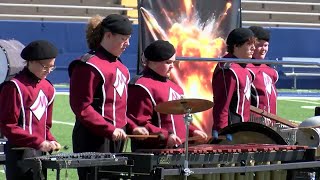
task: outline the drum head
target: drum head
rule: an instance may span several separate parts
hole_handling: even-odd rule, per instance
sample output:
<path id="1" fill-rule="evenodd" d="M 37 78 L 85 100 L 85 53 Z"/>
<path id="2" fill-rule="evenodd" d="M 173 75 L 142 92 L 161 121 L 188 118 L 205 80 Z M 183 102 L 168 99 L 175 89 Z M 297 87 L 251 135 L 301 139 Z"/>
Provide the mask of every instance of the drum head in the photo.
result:
<path id="1" fill-rule="evenodd" d="M 24 46 L 23 44 L 16 40 L 6 40 L 0 39 L 0 84 L 5 81 L 8 80 L 24 68 L 26 64 L 26 61 L 21 58 L 20 54 Z"/>
<path id="2" fill-rule="evenodd" d="M 305 129 L 298 129 L 296 133 L 296 143 L 297 145 L 301 145 L 313 147 L 318 147 L 320 144 L 320 129 L 318 128 L 307 128 Z"/>
<path id="3" fill-rule="evenodd" d="M 264 125 L 258 123 L 250 122 L 244 122 L 242 123 L 238 123 L 230 125 L 224 128 L 220 131 L 219 135 L 223 135 L 230 134 L 232 135 L 232 141 L 223 140 L 218 142 L 214 142 L 214 143 L 223 144 L 245 144 L 249 143 L 262 144 L 275 144 L 284 145 L 288 144 L 285 141 L 277 132 L 270 128 Z"/>
<path id="4" fill-rule="evenodd" d="M 4 48 L 0 47 L 0 68 L 1 66 L 0 71 L 0 84 L 5 81 L 8 73 L 9 68 L 9 64 L 8 63 L 6 54 Z"/>

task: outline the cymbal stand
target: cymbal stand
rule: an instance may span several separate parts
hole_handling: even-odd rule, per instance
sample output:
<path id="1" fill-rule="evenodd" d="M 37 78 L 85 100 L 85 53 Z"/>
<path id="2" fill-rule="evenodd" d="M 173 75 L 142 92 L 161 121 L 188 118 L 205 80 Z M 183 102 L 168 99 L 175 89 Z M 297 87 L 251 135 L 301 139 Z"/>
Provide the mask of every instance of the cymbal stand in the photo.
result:
<path id="1" fill-rule="evenodd" d="M 192 115 L 190 114 L 191 110 L 191 108 L 186 108 L 187 112 L 184 116 L 184 119 L 186 127 L 186 132 L 185 149 L 185 157 L 183 170 L 184 174 L 184 179 L 187 180 L 187 177 L 193 173 L 189 168 L 188 163 L 188 148 L 189 132 L 189 128 L 190 124 L 192 121 Z"/>

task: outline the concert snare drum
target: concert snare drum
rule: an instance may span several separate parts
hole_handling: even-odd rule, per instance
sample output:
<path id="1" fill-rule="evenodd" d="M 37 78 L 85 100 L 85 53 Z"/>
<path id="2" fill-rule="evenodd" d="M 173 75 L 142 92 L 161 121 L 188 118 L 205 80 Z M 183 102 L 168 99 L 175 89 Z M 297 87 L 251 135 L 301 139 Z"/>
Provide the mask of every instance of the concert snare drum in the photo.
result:
<path id="1" fill-rule="evenodd" d="M 17 73 L 23 69 L 26 63 L 21 57 L 20 54 L 24 46 L 23 44 L 16 40 L 6 40 L 0 39 L 0 84 L 5 81 L 10 79 L 12 77 Z"/>

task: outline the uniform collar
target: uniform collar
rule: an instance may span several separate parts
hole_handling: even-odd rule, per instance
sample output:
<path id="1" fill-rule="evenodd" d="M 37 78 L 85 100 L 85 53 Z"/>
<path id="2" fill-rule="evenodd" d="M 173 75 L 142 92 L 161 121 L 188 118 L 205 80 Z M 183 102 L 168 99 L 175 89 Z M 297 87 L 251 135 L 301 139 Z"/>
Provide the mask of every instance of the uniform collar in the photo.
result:
<path id="1" fill-rule="evenodd" d="M 165 77 L 160 75 L 153 70 L 148 67 L 144 69 L 143 74 L 144 75 L 149 76 L 154 79 L 162 82 L 166 82 L 168 78 L 169 77 Z"/>
<path id="2" fill-rule="evenodd" d="M 35 75 L 26 67 L 22 70 L 21 74 L 22 73 L 25 74 L 31 82 L 38 83 L 42 80 Z"/>
<path id="3" fill-rule="evenodd" d="M 97 52 L 98 52 L 105 56 L 109 61 L 114 62 L 118 60 L 120 61 L 119 57 L 115 56 L 101 46 L 99 46 L 96 51 Z"/>
<path id="4" fill-rule="evenodd" d="M 223 57 L 225 58 L 229 58 L 240 59 L 233 54 L 229 53 Z M 239 64 L 240 66 L 244 68 L 245 66 L 246 68 L 246 63 L 239 63 L 235 62 L 235 64 Z"/>

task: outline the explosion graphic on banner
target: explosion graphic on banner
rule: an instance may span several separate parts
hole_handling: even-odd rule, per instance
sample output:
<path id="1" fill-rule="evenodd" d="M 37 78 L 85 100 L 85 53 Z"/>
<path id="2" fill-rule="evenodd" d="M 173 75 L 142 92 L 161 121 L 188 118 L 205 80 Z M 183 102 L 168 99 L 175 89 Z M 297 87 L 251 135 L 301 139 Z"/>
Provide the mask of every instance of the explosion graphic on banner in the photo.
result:
<path id="1" fill-rule="evenodd" d="M 161 39 L 170 41 L 176 49 L 176 57 L 187 57 L 212 58 L 224 56 L 226 47 L 224 38 L 218 37 L 220 24 L 225 19 L 232 4 L 227 2 L 223 11 L 218 17 L 214 15 L 205 22 L 201 22 L 200 18 L 191 0 L 183 0 L 182 6 L 176 12 L 168 11 L 161 7 L 161 13 L 164 17 L 164 19 L 157 20 L 151 12 L 142 7 L 140 9 L 141 15 L 149 32 L 154 40 Z M 211 81 L 216 62 L 202 61 L 177 61 L 175 67 L 170 76 L 172 80 L 179 84 L 184 90 L 185 94 L 185 98 L 198 98 L 210 100 L 213 100 Z M 197 113 L 193 115 L 193 124 L 207 132 L 211 132 L 212 124 L 212 108 L 206 111 Z M 165 20 L 168 27 L 165 29 L 160 26 L 158 22 L 163 21 Z"/>

